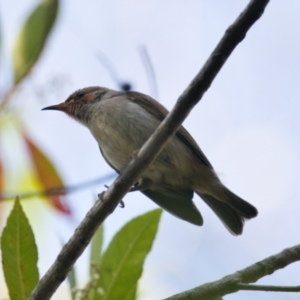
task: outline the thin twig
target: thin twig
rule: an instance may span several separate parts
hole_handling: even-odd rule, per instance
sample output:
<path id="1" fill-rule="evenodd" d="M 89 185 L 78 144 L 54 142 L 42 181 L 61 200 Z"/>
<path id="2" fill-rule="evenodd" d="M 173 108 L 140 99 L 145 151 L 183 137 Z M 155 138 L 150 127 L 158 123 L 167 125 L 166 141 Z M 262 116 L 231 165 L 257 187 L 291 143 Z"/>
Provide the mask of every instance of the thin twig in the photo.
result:
<path id="1" fill-rule="evenodd" d="M 96 56 L 97 58 L 104 67 L 109 73 L 113 81 L 119 86 L 119 84 L 121 81 L 119 78 L 118 73 L 117 75 L 116 69 L 112 63 L 104 53 L 100 51 L 99 50 L 96 54 Z"/>
<path id="2" fill-rule="evenodd" d="M 12 97 L 16 92 L 17 91 L 19 86 L 17 85 L 12 86 L 7 92 L 6 92 L 2 98 L 2 101 L 0 103 L 0 111 L 4 110 L 4 109 L 9 102 L 12 98 Z"/>
<path id="3" fill-rule="evenodd" d="M 139 47 L 139 52 L 143 62 L 147 75 L 150 88 L 150 94 L 154 99 L 158 100 L 158 91 L 155 73 L 154 70 L 153 65 L 152 63 L 146 47 L 143 45 Z"/>
<path id="4" fill-rule="evenodd" d="M 221 279 L 213 282 L 207 283 L 192 289 L 165 299 L 166 300 L 196 300 L 200 299 L 211 300 L 245 289 L 244 287 L 254 287 L 254 285 L 247 285 L 246 283 L 255 282 L 261 278 L 287 266 L 292 263 L 300 260 L 300 245 L 288 248 L 277 254 L 269 257 L 244 269 L 236 272 Z"/>
<path id="5" fill-rule="evenodd" d="M 242 284 L 238 284 L 237 287 L 240 289 L 238 290 L 256 291 L 281 292 L 300 292 L 300 286 L 279 286 L 261 285 Z"/>
<path id="6" fill-rule="evenodd" d="M 136 159 L 129 164 L 124 172 L 119 175 L 119 176 L 106 192 L 101 194 L 101 201 L 98 200 L 86 216 L 66 245 L 63 248 L 55 261 L 48 271 L 41 279 L 29 297 L 29 300 L 46 300 L 50 298 L 61 283 L 65 279 L 68 272 L 78 258 L 87 246 L 94 233 L 99 226 L 116 207 L 120 201 L 136 181 L 139 176 L 155 158 L 178 129 L 183 121 L 192 109 L 200 100 L 227 59 L 234 49 L 243 39 L 250 28 L 262 14 L 269 0 L 252 0 L 243 12 L 226 32 L 221 40 L 203 67 L 180 97 L 172 111 L 167 116 L 154 133 L 140 150 Z"/>
<path id="7" fill-rule="evenodd" d="M 121 91 L 129 91 L 132 89 L 132 85 L 130 82 L 121 80 L 118 75 L 116 69 L 110 60 L 102 52 L 98 51 L 96 55 L 97 58 L 104 67 L 106 68 L 110 75 L 112 79 Z"/>
<path id="8" fill-rule="evenodd" d="M 12 193 L 8 194 L 0 194 L 0 203 L 1 201 L 10 200 L 14 200 L 18 194 L 19 199 L 27 199 L 35 197 L 50 196 L 64 195 L 76 192 L 79 190 L 84 189 L 89 187 L 111 179 L 116 177 L 116 174 L 111 174 L 99 178 L 79 183 L 80 184 L 66 186 L 64 187 L 56 187 L 43 190 L 39 191 L 21 192 Z"/>

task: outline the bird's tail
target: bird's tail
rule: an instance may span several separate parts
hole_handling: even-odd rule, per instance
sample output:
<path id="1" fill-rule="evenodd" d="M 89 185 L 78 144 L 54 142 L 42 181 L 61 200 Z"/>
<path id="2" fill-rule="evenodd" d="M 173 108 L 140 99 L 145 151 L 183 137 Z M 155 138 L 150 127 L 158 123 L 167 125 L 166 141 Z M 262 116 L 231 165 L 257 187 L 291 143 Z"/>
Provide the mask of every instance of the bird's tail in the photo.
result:
<path id="1" fill-rule="evenodd" d="M 242 233 L 245 219 L 250 219 L 257 216 L 258 212 L 256 208 L 252 205 L 239 197 L 232 192 L 224 186 L 222 186 L 222 196 L 224 199 L 217 200 L 214 196 L 208 194 L 202 193 L 197 193 L 205 202 L 217 215 L 221 220 L 226 227 L 232 234 L 237 235 L 243 234 Z"/>

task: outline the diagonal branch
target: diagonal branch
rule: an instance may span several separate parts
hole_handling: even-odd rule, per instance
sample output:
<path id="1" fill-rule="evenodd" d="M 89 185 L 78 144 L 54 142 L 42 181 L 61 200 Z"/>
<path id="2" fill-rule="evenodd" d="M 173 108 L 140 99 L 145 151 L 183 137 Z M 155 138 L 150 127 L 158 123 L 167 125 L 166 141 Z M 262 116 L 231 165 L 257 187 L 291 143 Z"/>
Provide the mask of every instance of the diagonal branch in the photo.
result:
<path id="1" fill-rule="evenodd" d="M 207 283 L 195 288 L 165 299 L 166 300 L 183 300 L 187 299 L 192 300 L 201 299 L 210 300 L 214 300 L 231 293 L 234 293 L 240 290 L 248 290 L 263 290 L 258 288 L 256 289 L 254 285 L 247 285 L 246 283 L 256 282 L 256 281 L 265 276 L 271 274 L 277 270 L 283 268 L 292 263 L 300 260 L 300 245 L 293 246 L 295 247 L 288 248 L 277 254 L 269 257 L 231 275 L 229 275 L 217 281 Z M 285 289 L 273 289 L 273 291 L 285 291 L 295 292 L 299 291 L 299 287 L 292 287 L 294 288 L 289 290 Z M 268 290 L 272 292 L 272 289 Z"/>
<path id="2" fill-rule="evenodd" d="M 180 97 L 172 111 L 168 115 L 155 132 L 148 140 L 139 152 L 137 159 L 130 163 L 126 169 L 115 181 L 106 192 L 101 195 L 102 201 L 98 200 L 86 216 L 66 245 L 62 249 L 56 260 L 47 272 L 41 279 L 29 298 L 31 300 L 49 299 L 65 278 L 68 272 L 81 254 L 87 246 L 94 233 L 98 227 L 115 208 L 126 193 L 138 178 L 138 177 L 155 158 L 178 129 L 191 110 L 200 100 L 227 59 L 234 49 L 243 39 L 250 28 L 260 17 L 269 1 L 267 0 L 252 0 L 237 19 L 227 30 L 219 43 L 203 67 Z"/>

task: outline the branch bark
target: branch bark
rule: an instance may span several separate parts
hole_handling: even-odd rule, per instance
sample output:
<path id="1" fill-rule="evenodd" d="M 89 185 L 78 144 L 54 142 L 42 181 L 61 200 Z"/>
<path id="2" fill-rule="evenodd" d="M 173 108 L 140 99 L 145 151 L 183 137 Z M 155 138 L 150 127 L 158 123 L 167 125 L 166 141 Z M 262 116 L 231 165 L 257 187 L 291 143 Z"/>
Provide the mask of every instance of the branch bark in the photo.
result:
<path id="1" fill-rule="evenodd" d="M 210 300 L 220 299 L 222 296 L 242 290 L 246 290 L 246 283 L 252 283 L 267 275 L 271 274 L 277 270 L 283 268 L 292 263 L 300 260 L 300 245 L 288 248 L 277 254 L 269 257 L 231 275 L 229 275 L 217 281 L 207 283 L 195 288 L 165 299 L 166 300 L 197 300 L 201 299 Z M 298 287 L 294 287 L 294 290 L 288 290 L 296 292 Z M 255 286 L 248 285 L 248 287 L 253 287 Z M 283 289 L 280 291 L 288 291 Z M 279 289 L 275 290 L 279 292 Z"/>
<path id="2" fill-rule="evenodd" d="M 223 37 L 203 67 L 179 98 L 175 106 L 155 132 L 140 150 L 136 159 L 130 163 L 126 169 L 115 181 L 106 192 L 102 194 L 102 201 L 97 201 L 76 230 L 74 234 L 63 248 L 55 261 L 48 271 L 41 279 L 29 297 L 30 300 L 50 299 L 54 292 L 66 277 L 67 274 L 75 262 L 85 249 L 97 228 L 115 208 L 121 200 L 138 178 L 138 177 L 155 158 L 178 129 L 191 110 L 200 100 L 209 87 L 223 65 L 236 46 L 241 42 L 250 28 L 259 18 L 262 14 L 269 0 L 252 0 L 236 20 L 226 31 Z"/>

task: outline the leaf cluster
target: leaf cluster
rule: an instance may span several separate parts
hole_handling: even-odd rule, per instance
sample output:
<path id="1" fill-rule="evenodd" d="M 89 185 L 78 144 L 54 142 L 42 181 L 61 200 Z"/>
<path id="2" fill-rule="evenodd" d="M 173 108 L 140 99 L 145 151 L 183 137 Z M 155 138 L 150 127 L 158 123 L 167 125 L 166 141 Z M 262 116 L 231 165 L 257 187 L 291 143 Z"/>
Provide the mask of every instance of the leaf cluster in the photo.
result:
<path id="1" fill-rule="evenodd" d="M 106 250 L 102 254 L 103 236 L 103 225 L 98 229 L 93 238 L 91 244 L 90 269 L 90 280 L 84 289 L 79 290 L 77 286 L 76 275 L 76 270 L 74 266 L 68 275 L 68 280 L 71 290 L 72 299 L 91 300 L 101 300 L 124 299 L 131 300 L 136 299 L 138 281 L 141 277 L 146 256 L 150 252 L 156 235 L 161 214 L 161 209 L 157 209 L 146 213 L 131 220 L 120 229 L 112 239 Z M 17 198 L 3 231 L 1 240 L 2 262 L 5 278 L 11 300 L 26 300 L 39 280 L 38 265 L 38 252 L 33 232 L 29 222 L 18 198 Z"/>

